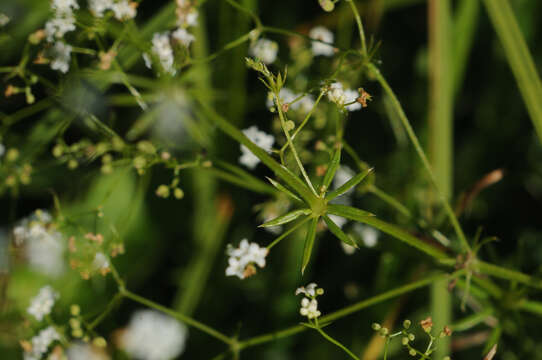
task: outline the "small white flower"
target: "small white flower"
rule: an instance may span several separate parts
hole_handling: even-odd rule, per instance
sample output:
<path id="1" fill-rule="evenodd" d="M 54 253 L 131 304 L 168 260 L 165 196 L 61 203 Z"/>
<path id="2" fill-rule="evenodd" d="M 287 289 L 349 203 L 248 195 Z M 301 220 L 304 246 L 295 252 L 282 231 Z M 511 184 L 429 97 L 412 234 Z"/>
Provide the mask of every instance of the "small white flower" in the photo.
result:
<path id="1" fill-rule="evenodd" d="M 309 320 L 317 318 L 321 315 L 321 313 L 318 309 L 318 303 L 316 299 L 309 299 L 305 297 L 305 298 L 302 299 L 301 304 L 300 313 L 302 316 L 306 316 Z"/>
<path id="2" fill-rule="evenodd" d="M 186 47 L 187 47 L 195 40 L 195 36 L 190 33 L 184 28 L 179 28 L 173 32 L 172 35 L 173 38 L 178 41 Z"/>
<path id="3" fill-rule="evenodd" d="M 356 101 L 359 95 L 357 91 L 350 89 L 344 89 L 342 83 L 335 82 L 330 85 L 327 95 L 329 100 L 335 103 L 340 107 L 345 106 L 348 111 L 355 111 L 361 109 L 362 105 Z"/>
<path id="4" fill-rule="evenodd" d="M 107 270 L 110 268 L 110 264 L 109 260 L 105 255 L 104 253 L 100 252 L 96 253 L 96 254 L 92 264 L 93 268 L 97 270 L 103 270 L 101 271 Z"/>
<path id="5" fill-rule="evenodd" d="M 45 25 L 45 34 L 47 38 L 47 41 L 51 42 L 55 39 L 59 39 L 63 38 L 66 33 L 72 31 L 76 29 L 75 24 L 75 19 L 72 14 L 67 14 L 61 17 L 56 17 L 48 21 Z"/>
<path id="6" fill-rule="evenodd" d="M 143 360 L 169 360 L 178 357 L 184 350 L 188 332 L 186 326 L 178 321 L 168 316 L 154 310 L 139 310 L 133 314 L 128 326 L 121 336 L 121 345 L 128 354 L 136 359 Z"/>
<path id="7" fill-rule="evenodd" d="M 131 19 L 135 17 L 136 15 L 136 8 L 127 0 L 121 0 L 111 5 L 111 9 L 114 13 L 115 18 L 118 20 L 122 21 Z"/>
<path id="8" fill-rule="evenodd" d="M 230 245 L 228 246 L 227 253 L 229 257 L 228 262 L 228 266 L 225 272 L 227 276 L 236 276 L 243 279 L 254 274 L 254 269 L 251 264 L 256 264 L 261 268 L 265 267 L 266 263 L 265 257 L 268 255 L 268 249 L 264 247 L 260 247 L 257 243 L 249 243 L 247 239 L 243 239 L 240 243 L 238 248 L 234 248 Z"/>
<path id="9" fill-rule="evenodd" d="M 79 4 L 78 6 L 77 0 L 53 0 L 51 6 L 51 7 L 57 14 L 58 15 L 71 14 L 73 10 L 79 9 Z"/>
<path id="10" fill-rule="evenodd" d="M 370 248 L 374 247 L 378 243 L 378 239 L 380 234 L 379 231 L 372 227 L 362 224 L 356 223 L 353 228 L 356 234 L 360 236 L 365 246 Z"/>
<path id="11" fill-rule="evenodd" d="M 0 13 L 0 27 L 4 27 L 5 26 L 10 22 L 10 18 L 5 14 L 4 13 Z"/>
<path id="12" fill-rule="evenodd" d="M 302 112 L 303 113 L 307 113 L 311 111 L 315 104 L 315 101 L 313 96 L 309 94 L 307 94 L 299 100 L 291 105 L 291 109 L 296 111 L 298 110 Z M 295 98 L 296 98 L 300 95 L 296 95 Z"/>
<path id="13" fill-rule="evenodd" d="M 307 296 L 311 297 L 315 297 L 316 296 L 316 292 L 317 284 L 315 283 L 311 283 L 304 287 L 303 286 L 296 289 L 295 294 L 295 295 L 304 294 Z"/>
<path id="14" fill-rule="evenodd" d="M 177 10 L 177 25 L 180 27 L 186 28 L 187 27 L 196 26 L 198 22 L 198 12 L 195 8 L 188 6 L 189 7 L 179 8 Z"/>
<path id="15" fill-rule="evenodd" d="M 37 296 L 34 297 L 31 301 L 31 303 L 27 310 L 27 312 L 39 321 L 42 321 L 45 316 L 50 314 L 55 302 L 58 297 L 58 293 L 54 291 L 52 287 L 47 285 L 41 288 Z"/>
<path id="16" fill-rule="evenodd" d="M 52 49 L 52 53 L 53 57 L 50 65 L 53 70 L 57 70 L 63 73 L 68 72 L 70 66 L 71 56 L 72 47 L 62 42 L 59 41 L 55 43 Z"/>
<path id="17" fill-rule="evenodd" d="M 280 103 L 282 104 L 289 103 L 295 100 L 297 96 L 296 95 L 293 91 L 288 88 L 284 87 L 279 91 L 279 95 Z M 272 109 L 275 105 L 274 101 L 274 97 L 273 93 L 269 92 L 268 95 L 266 102 L 266 105 L 268 109 Z M 297 104 L 293 104 L 294 107 Z"/>
<path id="18" fill-rule="evenodd" d="M 56 340 L 60 340 L 60 336 L 53 326 L 49 326 L 42 330 L 35 336 L 31 340 L 31 352 L 24 352 L 24 360 L 40 360 L 47 351 L 50 345 Z"/>
<path id="19" fill-rule="evenodd" d="M 89 8 L 92 13 L 97 17 L 103 17 L 104 13 L 112 8 L 114 4 L 113 0 L 89 0 Z"/>
<path id="20" fill-rule="evenodd" d="M 345 254 L 350 255 L 354 254 L 356 252 L 356 248 L 355 247 L 345 243 L 341 241 L 340 243 Z"/>
<path id="21" fill-rule="evenodd" d="M 332 44 L 334 40 L 334 34 L 326 28 L 322 26 L 317 26 L 312 29 L 309 33 L 309 37 L 318 41 L 312 41 L 312 51 L 315 56 L 321 55 L 326 56 L 334 56 L 334 47 L 330 45 L 319 42 L 320 41 L 327 43 Z"/>
<path id="22" fill-rule="evenodd" d="M 250 55 L 260 60 L 264 63 L 268 65 L 272 63 L 276 60 L 279 47 L 276 42 L 265 38 L 261 38 L 251 45 L 249 52 Z"/>
<path id="23" fill-rule="evenodd" d="M 152 51 L 158 58 L 163 69 L 168 73 L 172 75 L 176 73 L 174 66 L 174 54 L 169 39 L 169 32 L 165 32 L 163 33 L 154 33 L 152 41 Z"/>
<path id="24" fill-rule="evenodd" d="M 246 136 L 254 143 L 265 151 L 270 153 L 275 140 L 273 136 L 261 131 L 255 126 L 252 126 L 243 130 L 244 135 Z M 260 161 L 246 146 L 242 145 L 240 147 L 242 154 L 240 158 L 239 157 L 239 162 L 244 165 L 253 170 Z"/>

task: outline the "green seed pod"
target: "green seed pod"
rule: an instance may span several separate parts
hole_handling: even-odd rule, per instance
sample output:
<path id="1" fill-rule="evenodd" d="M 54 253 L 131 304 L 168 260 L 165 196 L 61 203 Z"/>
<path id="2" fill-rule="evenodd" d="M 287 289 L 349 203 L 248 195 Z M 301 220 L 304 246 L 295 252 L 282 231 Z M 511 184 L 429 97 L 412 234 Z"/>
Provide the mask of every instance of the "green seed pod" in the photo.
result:
<path id="1" fill-rule="evenodd" d="M 404 319 L 403 326 L 406 330 L 407 329 L 410 327 L 411 323 L 411 321 L 407 319 L 405 321 Z"/>
<path id="2" fill-rule="evenodd" d="M 414 349 L 410 349 L 409 354 L 412 356 L 416 356 L 416 351 Z"/>
<path id="3" fill-rule="evenodd" d="M 403 337 L 402 340 L 402 345 L 406 346 L 409 342 L 409 341 L 408 337 Z"/>
<path id="4" fill-rule="evenodd" d="M 335 6 L 334 2 L 330 0 L 319 0 L 319 3 L 322 9 L 327 12 L 330 12 L 334 10 Z"/>
<path id="5" fill-rule="evenodd" d="M 379 331 L 381 329 L 381 325 L 378 323 L 373 323 L 372 325 L 372 329 L 376 331 Z"/>

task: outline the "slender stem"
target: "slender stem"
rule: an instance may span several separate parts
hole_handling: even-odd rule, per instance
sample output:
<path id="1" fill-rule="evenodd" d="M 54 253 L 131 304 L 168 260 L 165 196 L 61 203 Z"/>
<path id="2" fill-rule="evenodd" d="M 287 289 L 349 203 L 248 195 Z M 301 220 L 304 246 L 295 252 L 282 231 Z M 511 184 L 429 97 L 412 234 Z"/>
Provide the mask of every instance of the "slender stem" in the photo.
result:
<path id="1" fill-rule="evenodd" d="M 263 27 L 262 23 L 258 16 L 252 11 L 248 8 L 244 7 L 233 0 L 224 0 L 230 5 L 238 10 L 247 14 L 252 18 L 258 29 L 262 29 Z"/>
<path id="2" fill-rule="evenodd" d="M 368 188 L 369 192 L 371 193 L 380 199 L 393 207 L 402 214 L 409 218 L 413 217 L 409 209 L 403 205 L 397 200 L 393 197 L 385 192 L 374 185 L 370 185 Z"/>
<path id="3" fill-rule="evenodd" d="M 115 295 L 112 299 L 107 305 L 104 311 L 89 324 L 88 327 L 91 331 L 93 329 L 101 323 L 109 314 L 114 308 L 121 299 L 122 299 L 123 295 L 120 292 L 115 294 Z"/>
<path id="4" fill-rule="evenodd" d="M 350 6 L 355 18 L 361 42 L 362 54 L 365 56 L 369 55 L 368 54 L 365 35 L 360 15 L 356 5 L 355 4 L 353 0 L 347 0 Z"/>
<path id="5" fill-rule="evenodd" d="M 406 130 L 410 140 L 414 147 L 418 156 L 421 160 L 430 180 L 438 195 L 463 248 L 463 251 L 470 252 L 471 250 L 463 231 L 454 212 L 450 206 L 447 199 L 443 195 L 439 189 L 436 179 L 429 162 L 411 125 L 402 107 L 395 94 L 377 67 L 371 63 L 367 65 L 370 71 L 383 88 L 386 93 L 390 96 L 393 106 L 397 112 L 402 123 Z"/>
<path id="6" fill-rule="evenodd" d="M 131 292 L 127 290 L 121 293 L 123 296 L 141 304 L 157 310 L 162 312 L 175 318 L 181 321 L 186 324 L 198 329 L 203 332 L 229 345 L 233 344 L 234 340 L 229 337 L 210 327 L 192 318 L 149 300 Z"/>
<path id="7" fill-rule="evenodd" d="M 334 339 L 326 333 L 320 328 L 319 327 L 315 327 L 316 330 L 326 339 L 340 348 L 345 352 L 352 358 L 357 360 L 361 360 L 347 348 L 342 344 L 338 341 Z"/>
<path id="8" fill-rule="evenodd" d="M 282 110 L 282 104 L 278 93 L 275 94 L 277 105 L 277 109 L 279 114 L 279 118 L 281 122 L 281 126 L 285 135 L 287 139 L 287 144 L 289 145 L 300 170 L 307 184 L 313 193 L 313 194 L 317 196 L 317 194 L 312 184 L 298 155 L 294 145 L 292 141 L 292 137 L 290 136 L 289 131 L 286 126 L 286 118 Z"/>

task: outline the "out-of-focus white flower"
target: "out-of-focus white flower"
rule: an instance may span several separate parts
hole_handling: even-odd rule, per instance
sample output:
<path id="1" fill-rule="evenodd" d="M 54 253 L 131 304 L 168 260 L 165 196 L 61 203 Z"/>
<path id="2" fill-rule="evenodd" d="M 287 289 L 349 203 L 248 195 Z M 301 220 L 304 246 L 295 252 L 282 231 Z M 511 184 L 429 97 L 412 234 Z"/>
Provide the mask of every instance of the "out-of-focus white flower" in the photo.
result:
<path id="1" fill-rule="evenodd" d="M 342 83 L 335 82 L 330 85 L 327 95 L 329 100 L 335 103 L 340 107 L 344 107 L 349 111 L 355 111 L 361 109 L 362 105 L 356 101 L 359 95 L 359 94 L 356 90 L 348 89 L 344 89 Z"/>
<path id="2" fill-rule="evenodd" d="M 301 302 L 300 314 L 303 316 L 306 316 L 309 320 L 317 318 L 321 315 L 321 313 L 318 309 L 318 303 L 316 299 L 313 299 L 303 298 Z"/>
<path id="3" fill-rule="evenodd" d="M 228 262 L 228 266 L 225 272 L 227 276 L 236 276 L 243 279 L 254 274 L 255 270 L 251 264 L 256 264 L 261 268 L 265 267 L 266 263 L 265 257 L 268 255 L 268 249 L 264 247 L 260 247 L 256 242 L 249 243 L 247 239 L 243 239 L 240 243 L 239 248 L 234 248 L 230 245 L 228 246 L 227 253 L 229 257 Z"/>
<path id="4" fill-rule="evenodd" d="M 50 345 L 56 340 L 60 340 L 60 336 L 54 327 L 50 326 L 40 331 L 36 336 L 31 339 L 31 350 L 28 352 L 25 351 L 24 356 L 24 360 L 40 360 L 47 351 Z"/>
<path id="5" fill-rule="evenodd" d="M 283 87 L 279 92 L 279 97 L 281 104 L 289 103 L 295 100 L 296 98 L 296 94 L 291 90 L 289 88 Z M 266 102 L 266 106 L 270 109 L 271 109 L 275 106 L 273 93 L 269 92 L 268 95 Z"/>
<path id="6" fill-rule="evenodd" d="M 254 143 L 265 151 L 270 153 L 275 140 L 273 136 L 264 132 L 259 130 L 256 126 L 252 126 L 243 130 L 244 135 L 246 136 Z M 240 147 L 242 154 L 240 158 L 239 157 L 239 162 L 244 165 L 253 170 L 260 161 L 246 146 L 242 145 Z"/>
<path id="7" fill-rule="evenodd" d="M 88 344 L 78 342 L 70 345 L 66 351 L 66 355 L 68 360 L 108 360 L 109 356 L 104 352 L 99 349 Z"/>
<path id="8" fill-rule="evenodd" d="M 75 17 L 71 14 L 66 14 L 65 16 L 57 17 L 49 20 L 45 25 L 45 34 L 48 42 L 52 42 L 56 39 L 62 39 L 66 33 L 72 31 L 76 29 L 75 24 Z"/>
<path id="9" fill-rule="evenodd" d="M 291 104 L 291 109 L 295 111 L 299 110 L 303 113 L 307 113 L 311 111 L 315 104 L 315 101 L 313 96 L 309 94 L 306 94 L 306 95 L 296 102 Z M 296 95 L 295 98 L 296 98 L 300 95 Z"/>
<path id="10" fill-rule="evenodd" d="M 4 27 L 5 26 L 10 22 L 10 18 L 5 14 L 4 13 L 0 13 L 0 27 Z"/>
<path id="11" fill-rule="evenodd" d="M 113 0 L 89 0 L 88 3 L 90 11 L 97 17 L 103 17 L 103 15 L 106 11 L 111 9 L 114 4 Z"/>
<path id="12" fill-rule="evenodd" d="M 53 10 L 57 15 L 70 14 L 71 16 L 72 11 L 78 9 L 79 9 L 79 4 L 78 6 L 77 0 L 53 0 L 51 6 Z"/>
<path id="13" fill-rule="evenodd" d="M 308 285 L 297 288 L 295 292 L 295 295 L 304 294 L 307 296 L 311 297 L 315 297 L 316 296 L 316 292 L 317 284 L 315 283 L 309 283 Z"/>
<path id="14" fill-rule="evenodd" d="M 264 63 L 269 65 L 275 61 L 277 57 L 278 49 L 279 49 L 278 44 L 274 41 L 265 38 L 261 38 L 252 44 L 249 50 L 249 54 L 254 57 L 260 60 Z"/>
<path id="15" fill-rule="evenodd" d="M 340 187 L 350 180 L 351 178 L 355 176 L 355 172 L 352 169 L 345 165 L 341 165 L 337 170 L 334 177 L 333 182 L 333 188 L 336 189 Z M 350 193 L 353 189 L 353 187 L 346 192 L 346 194 Z"/>
<path id="16" fill-rule="evenodd" d="M 198 10 L 189 5 L 182 7 L 178 7 L 177 12 L 177 25 L 184 28 L 194 26 L 196 26 L 198 22 Z"/>
<path id="17" fill-rule="evenodd" d="M 118 20 L 122 21 L 131 19 L 135 17 L 136 15 L 136 8 L 127 0 L 119 0 L 111 6 L 111 9 L 114 13 L 115 18 Z"/>
<path id="18" fill-rule="evenodd" d="M 348 220 L 345 218 L 332 214 L 328 214 L 328 217 L 340 228 L 341 228 L 346 224 Z"/>
<path id="19" fill-rule="evenodd" d="M 52 70 L 57 70 L 63 73 L 68 72 L 70 66 L 71 56 L 72 47 L 62 42 L 58 41 L 54 45 L 52 49 L 52 59 L 50 65 Z"/>
<path id="20" fill-rule="evenodd" d="M 353 228 L 355 233 L 360 236 L 365 246 L 370 248 L 376 246 L 380 234 L 378 230 L 370 226 L 356 223 Z"/>
<path id="21" fill-rule="evenodd" d="M 122 347 L 128 354 L 136 359 L 143 360 L 169 360 L 177 357 L 184 351 L 186 339 L 188 335 L 188 331 L 185 325 L 170 317 L 154 310 L 139 310 L 133 314 L 128 326 L 122 334 L 120 340 Z"/>
<path id="22" fill-rule="evenodd" d="M 31 301 L 30 305 L 27 309 L 27 312 L 39 321 L 42 321 L 45 316 L 50 314 L 55 302 L 59 295 L 51 286 L 48 285 L 41 288 L 38 293 Z"/>
<path id="23" fill-rule="evenodd" d="M 106 273 L 108 272 L 110 268 L 110 264 L 109 260 L 104 253 L 100 252 L 97 252 L 95 256 L 92 264 L 93 268 L 97 270 L 102 271 L 102 273 Z"/>
<path id="24" fill-rule="evenodd" d="M 195 40 L 195 36 L 190 33 L 184 28 L 179 28 L 173 32 L 172 35 L 173 38 L 178 41 L 182 44 L 187 47 Z"/>
<path id="25" fill-rule="evenodd" d="M 170 43 L 169 36 L 169 32 L 165 32 L 163 33 L 154 33 L 152 41 L 152 52 L 157 56 L 164 71 L 172 75 L 175 75 L 176 71 L 174 67 L 174 55 L 173 50 Z"/>
<path id="26" fill-rule="evenodd" d="M 315 56 L 321 55 L 326 56 L 334 56 L 334 47 L 328 44 L 332 44 L 334 40 L 334 34 L 326 28 L 322 26 L 318 26 L 311 29 L 309 33 L 309 37 L 318 41 L 312 41 L 312 51 Z M 325 44 L 321 42 L 329 43 Z"/>
<path id="27" fill-rule="evenodd" d="M 1 142 L 0 145 L 0 157 L 2 157 L 4 155 L 5 151 L 5 147 Z"/>

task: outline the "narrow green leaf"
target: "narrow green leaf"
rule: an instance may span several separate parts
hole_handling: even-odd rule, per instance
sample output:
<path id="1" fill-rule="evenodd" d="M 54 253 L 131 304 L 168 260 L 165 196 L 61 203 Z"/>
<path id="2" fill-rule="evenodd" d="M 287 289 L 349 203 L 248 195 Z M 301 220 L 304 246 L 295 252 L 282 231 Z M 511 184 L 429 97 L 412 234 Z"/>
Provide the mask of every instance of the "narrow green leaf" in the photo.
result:
<path id="1" fill-rule="evenodd" d="M 542 279 L 536 278 L 518 271 L 505 268 L 495 265 L 478 260 L 477 259 L 476 264 L 477 270 L 481 273 L 503 279 L 520 283 L 536 288 L 542 288 Z"/>
<path id="2" fill-rule="evenodd" d="M 328 205 L 328 213 L 337 215 L 372 226 L 391 236 L 408 244 L 409 245 L 414 247 L 437 259 L 443 259 L 447 258 L 446 254 L 440 250 L 434 247 L 396 226 L 376 218 L 370 213 L 352 207 L 341 205 Z"/>
<path id="3" fill-rule="evenodd" d="M 350 246 L 352 246 L 356 248 L 359 248 L 357 244 L 353 241 L 351 237 L 344 233 L 341 228 L 334 223 L 328 216 L 324 216 L 323 218 L 329 229 L 337 238 L 346 244 Z"/>
<path id="4" fill-rule="evenodd" d="M 342 146 L 339 146 L 335 152 L 332 158 L 325 175 L 323 180 L 322 187 L 327 190 L 327 189 L 331 183 L 340 164 Z"/>
<path id="5" fill-rule="evenodd" d="M 542 141 L 542 84 L 534 62 L 528 48 L 522 35 L 510 4 L 507 0 L 485 0 L 484 3 L 488 11 L 490 18 L 503 46 L 505 53 L 527 108 L 529 114 L 537 132 L 540 141 Z"/>
<path id="6" fill-rule="evenodd" d="M 302 267 L 301 271 L 303 275 L 305 269 L 309 262 L 313 247 L 316 233 L 316 229 L 319 217 L 314 217 L 311 222 L 308 229 L 306 238 L 305 243 L 302 263 Z"/>
<path id="7" fill-rule="evenodd" d="M 311 211 L 310 209 L 298 209 L 281 216 L 278 217 L 263 224 L 259 225 L 259 227 L 263 227 L 278 226 L 292 221 L 303 215 L 308 215 L 312 212 Z"/>
<path id="8" fill-rule="evenodd" d="M 349 189 L 354 187 L 358 185 L 363 179 L 373 171 L 373 167 L 369 169 L 356 175 L 349 180 L 344 184 L 335 190 L 330 192 L 326 195 L 326 199 L 329 201 L 343 194 L 349 190 Z"/>
<path id="9" fill-rule="evenodd" d="M 296 195 L 278 182 L 268 177 L 265 178 L 275 187 L 275 188 L 289 196 L 293 199 L 301 202 L 303 201 Z"/>

